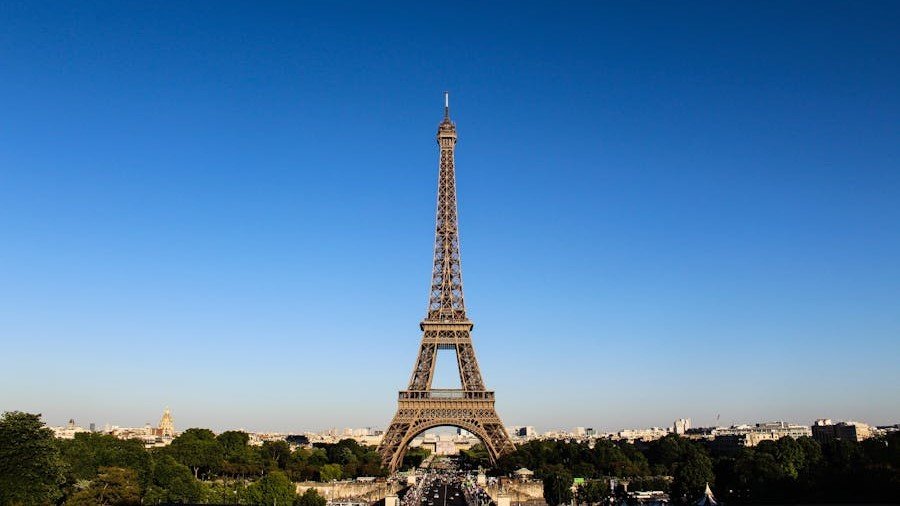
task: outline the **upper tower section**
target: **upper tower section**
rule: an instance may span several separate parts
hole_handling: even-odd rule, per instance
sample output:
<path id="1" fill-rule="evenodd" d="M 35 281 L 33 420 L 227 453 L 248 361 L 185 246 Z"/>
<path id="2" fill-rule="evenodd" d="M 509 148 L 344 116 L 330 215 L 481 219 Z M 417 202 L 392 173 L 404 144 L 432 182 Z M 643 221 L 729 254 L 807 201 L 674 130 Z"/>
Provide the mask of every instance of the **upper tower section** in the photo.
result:
<path id="1" fill-rule="evenodd" d="M 437 141 L 440 148 L 438 192 L 437 200 L 435 250 L 429 304 L 425 322 L 467 322 L 464 303 L 459 242 L 454 153 L 457 137 L 455 124 L 450 120 L 449 109 L 449 94 L 445 92 L 445 104 L 444 117 L 438 128 Z"/>
<path id="2" fill-rule="evenodd" d="M 449 149 L 453 149 L 456 143 L 457 137 L 455 124 L 450 120 L 449 111 L 449 93 L 445 91 L 444 96 L 445 100 L 444 117 L 442 121 L 439 125 L 437 136 L 437 141 L 442 150 L 446 148 Z"/>

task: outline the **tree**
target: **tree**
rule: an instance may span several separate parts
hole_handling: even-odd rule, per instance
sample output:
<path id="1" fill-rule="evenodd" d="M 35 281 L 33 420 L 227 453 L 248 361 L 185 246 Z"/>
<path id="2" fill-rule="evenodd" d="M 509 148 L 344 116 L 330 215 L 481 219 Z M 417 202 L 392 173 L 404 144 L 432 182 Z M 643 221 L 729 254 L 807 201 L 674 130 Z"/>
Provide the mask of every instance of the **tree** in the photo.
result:
<path id="1" fill-rule="evenodd" d="M 579 485 L 577 492 L 577 498 L 579 503 L 595 504 L 596 503 L 604 502 L 608 499 L 610 492 L 608 480 L 591 480 Z"/>
<path id="2" fill-rule="evenodd" d="M 188 467 L 178 462 L 172 456 L 164 455 L 154 464 L 152 482 L 145 499 L 146 503 L 172 502 L 177 503 L 197 503 L 203 499 L 204 489 L 202 483 L 195 478 Z"/>
<path id="3" fill-rule="evenodd" d="M 484 467 L 486 468 L 490 466 L 490 457 L 486 448 L 481 442 L 473 446 L 469 449 L 460 451 L 459 464 L 462 469 L 476 469 L 479 467 Z"/>
<path id="4" fill-rule="evenodd" d="M 340 465 L 336 464 L 324 464 L 320 470 L 320 481 L 326 482 L 331 481 L 340 480 L 342 477 L 342 470 Z"/>
<path id="5" fill-rule="evenodd" d="M 406 469 L 414 468 L 418 467 L 431 452 L 427 449 L 420 447 L 415 448 L 410 448 L 404 456 L 401 468 Z"/>
<path id="6" fill-rule="evenodd" d="M 268 463 L 269 467 L 277 469 L 285 469 L 291 457 L 291 451 L 287 441 L 264 441 L 260 449 L 261 453 Z"/>
<path id="7" fill-rule="evenodd" d="M 698 448 L 695 443 L 687 439 L 674 434 L 671 434 L 652 442 L 647 450 L 647 459 L 651 467 L 653 474 L 662 475 L 673 475 L 678 464 L 683 461 L 688 456 L 690 452 Z"/>
<path id="8" fill-rule="evenodd" d="M 0 420 L 0 504 L 20 504 L 24 505 L 54 503 L 62 494 L 59 486 L 64 482 L 63 464 L 55 445 L 52 431 L 44 427 L 39 414 L 32 414 L 14 411 L 4 413 Z"/>
<path id="9" fill-rule="evenodd" d="M 247 496 L 247 487 L 243 481 L 235 481 L 231 482 L 219 481 L 215 481 L 205 484 L 204 502 L 208 504 L 239 504 L 244 503 Z"/>
<path id="10" fill-rule="evenodd" d="M 327 453 L 324 449 L 320 448 L 314 448 L 310 450 L 302 449 L 302 451 L 308 451 L 309 453 L 307 460 L 311 465 L 319 467 L 329 462 Z M 301 449 L 297 449 L 300 451 Z"/>
<path id="11" fill-rule="evenodd" d="M 572 492 L 573 478 L 571 474 L 563 469 L 559 469 L 546 475 L 543 479 L 543 492 L 546 503 L 550 506 L 556 506 L 569 503 L 572 499 Z"/>
<path id="12" fill-rule="evenodd" d="M 110 435 L 106 435 L 95 433 L 77 433 L 73 439 L 57 441 L 61 456 L 68 468 L 69 480 L 72 482 L 80 480 L 92 480 L 96 478 L 101 467 L 117 467 L 134 469 L 138 474 L 139 482 L 145 485 L 149 483 L 149 478 L 151 466 L 151 459 L 142 442 L 138 440 L 122 440 Z"/>
<path id="13" fill-rule="evenodd" d="M 345 465 L 355 461 L 357 457 L 363 454 L 365 450 L 358 442 L 352 439 L 341 439 L 338 443 L 331 445 L 326 445 L 325 448 L 330 462 Z"/>
<path id="14" fill-rule="evenodd" d="M 698 447 L 694 447 L 683 461 L 675 465 L 674 479 L 672 485 L 672 494 L 674 500 L 690 500 L 701 496 L 707 483 L 713 483 L 714 478 L 712 462 L 706 452 Z"/>
<path id="15" fill-rule="evenodd" d="M 790 437 L 782 437 L 772 445 L 766 445 L 772 447 L 769 451 L 773 453 L 781 468 L 783 474 L 792 480 L 796 480 L 801 472 L 806 468 L 806 456 L 803 448 L 798 441 Z M 771 443 L 767 441 L 763 443 Z"/>
<path id="16" fill-rule="evenodd" d="M 627 445 L 626 450 L 611 441 L 599 440 L 595 444 L 593 449 L 587 456 L 592 460 L 586 463 L 604 475 L 623 477 L 641 475 L 648 473 L 647 460 L 631 445 Z M 590 476 L 597 475 L 593 471 Z M 582 473 L 588 473 L 585 469 Z"/>
<path id="17" fill-rule="evenodd" d="M 227 431 L 215 437 L 223 452 L 223 461 L 221 469 L 223 473 L 233 477 L 258 476 L 263 474 L 264 466 L 262 456 L 256 448 L 249 446 L 249 435 L 242 431 Z"/>
<path id="18" fill-rule="evenodd" d="M 310 462 L 310 458 L 312 454 L 311 450 L 307 448 L 299 447 L 291 455 L 286 471 L 289 477 L 295 481 L 305 481 L 315 479 L 318 472 L 316 468 Z"/>
<path id="19" fill-rule="evenodd" d="M 185 431 L 173 440 L 166 451 L 178 461 L 187 466 L 193 471 L 195 478 L 198 478 L 201 471 L 206 475 L 220 470 L 223 460 L 223 450 L 212 431 L 206 429 L 192 428 Z"/>
<path id="20" fill-rule="evenodd" d="M 294 485 L 282 471 L 273 471 L 249 486 L 246 491 L 245 495 L 245 499 L 252 504 L 257 504 L 292 505 L 297 497 L 295 491 L 296 489 Z"/>
<path id="21" fill-rule="evenodd" d="M 74 494 L 65 504 L 69 506 L 111 505 L 124 506 L 137 505 L 141 503 L 141 491 L 136 472 L 131 469 L 112 467 L 103 467 L 100 471 L 96 479 L 92 481 L 89 487 Z"/>
<path id="22" fill-rule="evenodd" d="M 670 482 L 666 477 L 660 476 L 644 476 L 630 479 L 628 482 L 628 491 L 662 491 L 666 492 L 670 490 Z"/>
<path id="23" fill-rule="evenodd" d="M 305 492 L 296 499 L 294 503 L 295 506 L 326 506 L 327 501 L 313 488 L 308 488 Z"/>
<path id="24" fill-rule="evenodd" d="M 235 462 L 246 460 L 248 457 L 248 452 L 249 434 L 242 431 L 225 431 L 217 436 L 216 438 L 223 450 L 223 458 L 228 461 Z"/>
<path id="25" fill-rule="evenodd" d="M 356 469 L 356 474 L 353 475 L 354 477 L 363 476 L 377 477 L 388 476 L 389 472 L 382 464 L 381 456 L 377 451 L 376 447 L 367 447 L 364 454 L 361 457 Z"/>
<path id="26" fill-rule="evenodd" d="M 765 451 L 765 445 L 760 445 L 764 447 L 749 448 L 742 450 L 735 462 L 735 474 L 738 486 L 743 490 L 750 500 L 769 500 L 778 496 L 775 490 L 786 475 L 772 452 Z"/>

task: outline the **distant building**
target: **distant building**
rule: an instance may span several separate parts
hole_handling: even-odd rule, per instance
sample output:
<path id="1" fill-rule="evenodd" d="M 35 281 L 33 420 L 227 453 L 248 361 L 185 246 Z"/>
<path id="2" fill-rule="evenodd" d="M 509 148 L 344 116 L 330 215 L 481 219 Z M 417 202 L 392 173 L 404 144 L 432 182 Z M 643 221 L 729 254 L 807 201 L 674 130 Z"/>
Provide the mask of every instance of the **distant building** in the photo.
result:
<path id="1" fill-rule="evenodd" d="M 686 434 L 689 429 L 691 429 L 691 420 L 688 418 L 682 418 L 675 421 L 673 425 L 673 432 L 678 435 L 682 435 Z"/>
<path id="2" fill-rule="evenodd" d="M 534 426 L 514 426 L 509 428 L 509 432 L 512 437 L 517 438 L 528 439 L 536 437 L 536 432 Z"/>
<path id="3" fill-rule="evenodd" d="M 427 433 L 414 439 L 410 445 L 411 447 L 418 446 L 427 449 L 432 453 L 436 455 L 453 455 L 458 454 L 460 448 L 454 440 L 454 436 L 449 434 L 441 434 Z M 469 448 L 472 445 L 462 445 Z M 414 444 L 418 441 L 418 445 Z"/>
<path id="4" fill-rule="evenodd" d="M 639 440 L 646 441 L 651 441 L 659 439 L 667 435 L 669 432 L 665 429 L 657 427 L 653 427 L 648 429 L 627 429 L 617 432 L 617 438 L 622 440 L 631 441 Z"/>
<path id="5" fill-rule="evenodd" d="M 816 421 L 812 428 L 812 435 L 815 440 L 821 443 L 833 440 L 841 440 L 859 442 L 873 436 L 873 431 L 871 427 L 864 423 L 852 421 L 834 423 L 829 419 L 821 419 Z"/>
<path id="6" fill-rule="evenodd" d="M 89 432 L 88 430 L 76 425 L 74 419 L 70 419 L 67 424 L 68 425 L 57 427 L 49 427 L 53 432 L 55 437 L 61 439 L 73 439 L 77 433 Z"/>
<path id="7" fill-rule="evenodd" d="M 583 427 L 574 427 L 573 434 L 577 437 L 584 437 L 585 435 L 585 428 Z"/>
<path id="8" fill-rule="evenodd" d="M 777 440 L 783 437 L 790 437 L 796 439 L 800 437 L 808 437 L 812 435 L 809 426 L 803 425 L 791 424 L 782 421 L 774 422 L 758 423 L 750 430 L 750 446 L 754 446 L 764 440 Z"/>
<path id="9" fill-rule="evenodd" d="M 442 434 L 438 436 L 438 439 L 435 444 L 435 449 L 434 453 L 437 455 L 455 455 L 459 453 L 456 445 L 454 441 L 452 440 L 450 435 Z"/>
<path id="10" fill-rule="evenodd" d="M 306 435 L 288 435 L 285 439 L 290 445 L 299 446 L 305 446 L 310 445 L 310 438 Z"/>
<path id="11" fill-rule="evenodd" d="M 162 416 L 157 428 L 157 435 L 163 437 L 174 438 L 175 434 L 175 428 L 173 420 L 169 408 L 166 408 Z"/>
<path id="12" fill-rule="evenodd" d="M 784 437 L 798 438 L 811 436 L 812 433 L 809 426 L 791 424 L 782 421 L 758 423 L 752 426 L 748 425 L 740 425 L 727 428 L 716 428 L 712 430 L 713 445 L 721 451 L 728 452 L 736 451 L 743 447 L 753 447 L 765 440 L 776 441 Z"/>
<path id="13" fill-rule="evenodd" d="M 470 432 L 466 430 L 461 428 L 457 428 L 456 432 L 458 436 L 465 438 L 470 438 L 475 436 Z"/>
<path id="14" fill-rule="evenodd" d="M 146 423 L 143 427 L 130 427 L 108 426 L 104 433 L 108 434 L 120 439 L 139 439 L 147 446 L 164 446 L 167 442 L 171 442 L 171 438 L 166 438 L 164 442 L 160 434 L 160 429 L 153 427 L 150 423 Z"/>
<path id="15" fill-rule="evenodd" d="M 585 433 L 586 436 L 591 437 L 595 436 L 596 434 L 596 432 L 594 428 L 586 428 Z"/>
<path id="16" fill-rule="evenodd" d="M 781 421 L 776 422 L 770 422 L 758 423 L 752 426 L 748 425 L 740 425 L 727 428 L 718 428 L 714 429 L 714 435 L 739 435 L 748 434 L 753 436 L 754 443 L 752 446 L 763 440 L 775 440 L 785 437 L 799 438 L 805 436 L 811 436 L 810 426 L 791 424 Z"/>

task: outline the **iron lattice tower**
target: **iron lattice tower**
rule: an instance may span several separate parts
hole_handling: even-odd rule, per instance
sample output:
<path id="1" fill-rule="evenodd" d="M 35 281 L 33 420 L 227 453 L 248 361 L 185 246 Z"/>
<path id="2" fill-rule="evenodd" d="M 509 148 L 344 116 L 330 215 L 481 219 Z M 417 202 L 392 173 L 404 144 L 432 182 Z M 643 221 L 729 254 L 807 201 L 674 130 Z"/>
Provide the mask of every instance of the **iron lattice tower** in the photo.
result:
<path id="1" fill-rule="evenodd" d="M 463 293 L 458 227 L 454 154 L 457 137 L 456 128 L 449 115 L 449 99 L 445 93 L 445 113 L 436 133 L 440 154 L 433 271 L 426 318 L 420 323 L 423 336 L 407 390 L 400 391 L 398 409 L 379 447 L 383 464 L 393 472 L 399 468 L 411 440 L 420 433 L 437 426 L 454 426 L 469 431 L 483 442 L 493 463 L 502 455 L 515 449 L 494 407 L 494 392 L 485 389 L 470 336 L 473 325 L 466 316 Z M 432 383 L 438 349 L 456 350 L 461 389 L 432 389 Z"/>

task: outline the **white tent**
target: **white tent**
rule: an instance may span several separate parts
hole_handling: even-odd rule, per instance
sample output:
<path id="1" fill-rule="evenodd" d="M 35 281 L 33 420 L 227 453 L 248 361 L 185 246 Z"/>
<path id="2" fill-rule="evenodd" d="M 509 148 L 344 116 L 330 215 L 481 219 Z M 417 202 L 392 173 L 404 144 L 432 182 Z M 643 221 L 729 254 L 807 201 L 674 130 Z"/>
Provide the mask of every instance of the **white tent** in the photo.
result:
<path id="1" fill-rule="evenodd" d="M 707 482 L 705 489 L 704 496 L 698 500 L 695 504 L 697 506 L 715 506 L 719 504 L 715 498 Z"/>

